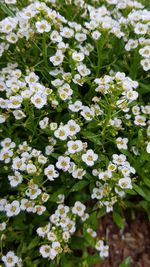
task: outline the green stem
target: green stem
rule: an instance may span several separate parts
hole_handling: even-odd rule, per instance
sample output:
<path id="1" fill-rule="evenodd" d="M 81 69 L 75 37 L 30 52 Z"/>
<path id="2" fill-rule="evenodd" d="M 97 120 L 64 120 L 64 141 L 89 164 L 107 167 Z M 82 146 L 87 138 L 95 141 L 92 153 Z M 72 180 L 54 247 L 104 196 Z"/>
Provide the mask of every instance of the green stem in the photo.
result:
<path id="1" fill-rule="evenodd" d="M 44 62 L 46 67 L 48 67 L 47 56 L 47 48 L 46 39 L 46 35 L 47 34 L 43 33 L 42 45 L 43 57 Z"/>

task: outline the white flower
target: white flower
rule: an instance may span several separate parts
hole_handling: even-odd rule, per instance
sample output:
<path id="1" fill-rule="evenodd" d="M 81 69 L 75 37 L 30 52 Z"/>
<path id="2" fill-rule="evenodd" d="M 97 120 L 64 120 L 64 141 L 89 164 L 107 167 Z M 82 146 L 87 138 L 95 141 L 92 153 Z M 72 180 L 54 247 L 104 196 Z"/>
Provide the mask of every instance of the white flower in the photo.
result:
<path id="1" fill-rule="evenodd" d="M 45 202 L 43 203 L 47 202 L 50 196 L 49 194 L 45 193 L 43 193 L 42 196 L 42 202 Z"/>
<path id="2" fill-rule="evenodd" d="M 13 251 L 9 251 L 5 256 L 2 256 L 2 260 L 4 263 L 6 267 L 12 267 L 16 265 L 18 263 L 19 259 L 14 253 Z"/>
<path id="3" fill-rule="evenodd" d="M 9 175 L 8 178 L 9 182 L 10 180 L 10 185 L 13 187 L 15 187 L 19 185 L 22 181 L 23 179 L 21 174 L 17 171 L 14 172 L 16 173 L 12 176 Z"/>
<path id="4" fill-rule="evenodd" d="M 123 138 L 119 137 L 116 139 L 116 142 L 118 149 L 123 149 L 127 150 L 128 146 L 127 148 L 128 139 L 127 138 Z"/>
<path id="5" fill-rule="evenodd" d="M 86 34 L 84 33 L 76 33 L 75 35 L 75 39 L 80 42 L 82 42 L 86 40 L 87 38 Z"/>
<path id="6" fill-rule="evenodd" d="M 96 250 L 101 251 L 102 250 L 104 245 L 104 241 L 103 240 L 99 240 L 97 241 L 95 246 Z"/>
<path id="7" fill-rule="evenodd" d="M 49 258 L 50 256 L 51 247 L 48 245 L 43 245 L 41 246 L 39 251 L 43 258 Z"/>
<path id="8" fill-rule="evenodd" d="M 92 32 L 92 37 L 94 40 L 98 40 L 100 38 L 101 34 L 98 30 L 96 30 Z"/>
<path id="9" fill-rule="evenodd" d="M 78 62 L 80 62 L 84 60 L 84 54 L 83 53 L 74 51 L 72 54 L 72 59 Z"/>
<path id="10" fill-rule="evenodd" d="M 10 204 L 7 204 L 5 207 L 5 209 L 7 217 L 10 217 L 18 215 L 20 212 L 20 205 L 19 201 L 15 200 Z"/>
<path id="11" fill-rule="evenodd" d="M 73 178 L 75 178 L 76 180 L 76 178 L 81 180 L 86 173 L 86 171 L 85 170 L 81 168 L 76 168 L 78 169 L 73 170 L 72 174 Z"/>
<path id="12" fill-rule="evenodd" d="M 38 33 L 49 32 L 51 29 L 51 25 L 47 22 L 49 21 L 43 20 L 39 21 L 38 20 L 35 24 L 36 28 L 38 32 Z"/>
<path id="13" fill-rule="evenodd" d="M 119 165 L 124 165 L 124 164 L 126 160 L 126 156 L 122 154 L 118 155 L 117 154 L 113 154 L 112 158 L 113 156 L 113 163 Z"/>
<path id="14" fill-rule="evenodd" d="M 17 95 L 19 96 L 11 96 L 9 99 L 8 108 L 15 109 L 16 109 L 20 108 L 22 101 L 23 100 L 21 96 Z"/>
<path id="15" fill-rule="evenodd" d="M 127 91 L 126 96 L 127 99 L 131 102 L 137 99 L 138 97 L 138 92 L 132 90 L 128 90 L 130 91 Z"/>
<path id="16" fill-rule="evenodd" d="M 148 45 L 144 47 L 139 50 L 139 54 L 145 58 L 150 58 L 150 45 L 149 47 Z"/>
<path id="17" fill-rule="evenodd" d="M 126 178 L 122 178 L 118 181 L 118 185 L 123 189 L 132 189 L 132 182 L 130 178 L 128 177 L 124 177 Z"/>
<path id="18" fill-rule="evenodd" d="M 110 246 L 107 245 L 103 246 L 103 247 L 100 252 L 100 257 L 108 257 L 109 253 L 109 247 Z"/>
<path id="19" fill-rule="evenodd" d="M 0 199 L 0 211 L 5 211 L 5 207 L 7 203 L 7 200 L 5 199 Z"/>
<path id="20" fill-rule="evenodd" d="M 31 184 L 31 186 L 30 184 L 28 188 L 25 192 L 26 196 L 27 196 L 31 199 L 36 199 L 41 193 L 42 192 L 41 189 L 39 189 L 37 184 Z"/>
<path id="21" fill-rule="evenodd" d="M 98 158 L 98 155 L 95 153 L 94 152 L 92 149 L 88 149 L 90 150 L 87 150 L 85 154 L 82 155 L 82 160 L 89 166 L 93 166 L 95 162 Z"/>
<path id="22" fill-rule="evenodd" d="M 31 163 L 27 164 L 26 167 L 27 173 L 32 174 L 32 173 L 36 173 L 37 169 L 35 165 Z"/>
<path id="23" fill-rule="evenodd" d="M 90 69 L 89 69 L 85 66 L 87 65 L 81 64 L 77 67 L 77 69 L 80 75 L 84 77 L 89 75 L 91 73 Z"/>
<path id="24" fill-rule="evenodd" d="M 31 101 L 37 109 L 41 109 L 43 106 L 47 104 L 47 100 L 45 95 L 40 94 L 36 93 L 38 94 L 34 94 L 31 98 Z"/>
<path id="25" fill-rule="evenodd" d="M 135 116 L 134 124 L 140 126 L 138 125 L 142 126 L 145 126 L 146 124 L 146 120 L 145 116 L 140 115 L 136 115 L 138 116 Z"/>
<path id="26" fill-rule="evenodd" d="M 97 235 L 96 231 L 95 231 L 91 228 L 87 228 L 87 233 L 89 233 L 94 239 Z"/>
<path id="27" fill-rule="evenodd" d="M 73 136 L 77 134 L 80 130 L 80 126 L 74 121 L 76 120 L 70 120 L 68 121 L 66 126 L 68 130 L 68 134 L 69 136 Z"/>
<path id="28" fill-rule="evenodd" d="M 67 144 L 69 154 L 74 154 L 79 152 L 83 149 L 83 145 L 81 141 L 79 140 L 75 140 L 77 141 L 68 141 Z"/>
<path id="29" fill-rule="evenodd" d="M 146 71 L 150 70 L 150 58 L 144 58 L 146 59 L 142 59 L 140 62 L 144 70 Z"/>
<path id="30" fill-rule="evenodd" d="M 93 199 L 98 199 L 99 200 L 103 198 L 103 192 L 102 188 L 93 188 L 93 191 L 91 197 Z"/>
<path id="31" fill-rule="evenodd" d="M 137 23 L 134 28 L 134 32 L 139 35 L 141 34 L 142 35 L 146 34 L 148 29 L 148 25 L 147 24 Z"/>
<path id="32" fill-rule="evenodd" d="M 3 222 L 1 223 L 0 224 L 0 231 L 4 231 L 6 228 L 6 224 L 7 223 Z"/>
<path id="33" fill-rule="evenodd" d="M 50 34 L 50 38 L 53 43 L 60 43 L 62 41 L 62 37 L 60 35 L 58 31 L 55 30 L 51 32 L 53 33 Z"/>
<path id="34" fill-rule="evenodd" d="M 13 32 L 9 33 L 6 37 L 6 40 L 10 43 L 15 44 L 18 40 L 18 36 Z"/>
<path id="35" fill-rule="evenodd" d="M 49 58 L 51 62 L 52 62 L 54 66 L 58 66 L 59 65 L 63 62 L 64 56 L 61 50 L 57 50 L 56 54 L 53 56 Z"/>
<path id="36" fill-rule="evenodd" d="M 56 164 L 56 166 L 58 169 L 62 169 L 63 171 L 67 171 L 69 169 L 70 165 L 70 158 L 68 157 L 60 156 L 59 155 L 58 160 Z"/>
<path id="37" fill-rule="evenodd" d="M 76 112 L 77 112 L 82 109 L 82 102 L 79 100 L 75 101 L 73 104 L 69 104 L 69 106 L 68 106 L 71 111 Z"/>
<path id="38" fill-rule="evenodd" d="M 25 80 L 29 85 L 32 84 L 36 83 L 39 79 L 39 78 L 34 72 L 30 72 L 26 77 L 25 75 Z"/>
<path id="39" fill-rule="evenodd" d="M 103 172 L 100 172 L 98 176 L 100 180 L 101 180 L 105 181 L 111 178 L 112 176 L 112 175 L 111 171 L 107 170 Z"/>
<path id="40" fill-rule="evenodd" d="M 57 210 L 55 212 L 56 216 L 58 216 L 62 218 L 66 217 L 66 215 L 69 211 L 69 207 L 62 204 L 60 204 L 59 206 L 58 204 Z"/>
<path id="41" fill-rule="evenodd" d="M 32 211 L 34 212 L 32 213 L 38 213 L 36 214 L 41 215 L 46 211 L 46 207 L 42 205 L 36 205 L 34 206 Z"/>
<path id="42" fill-rule="evenodd" d="M 79 217 L 82 217 L 86 208 L 84 204 L 83 205 L 80 201 L 76 201 L 73 208 L 72 207 L 72 212 L 73 214 L 77 214 Z"/>
<path id="43" fill-rule="evenodd" d="M 146 149 L 147 153 L 150 153 L 150 142 L 148 142 Z"/>
<path id="44" fill-rule="evenodd" d="M 95 114 L 94 110 L 89 108 L 90 107 L 84 106 L 82 106 L 82 111 L 79 113 L 86 119 L 84 120 L 91 121 L 92 120 Z"/>
<path id="45" fill-rule="evenodd" d="M 48 179 L 52 181 L 59 176 L 59 173 L 55 170 L 54 165 L 49 165 L 48 167 L 44 169 L 44 173 L 48 178 Z"/>
<path id="46" fill-rule="evenodd" d="M 48 125 L 49 121 L 49 118 L 48 117 L 44 117 L 39 123 L 41 129 L 45 129 Z"/>
<path id="47" fill-rule="evenodd" d="M 71 38 L 74 34 L 74 32 L 71 28 L 65 27 L 64 27 L 60 33 L 63 37 L 67 38 Z"/>
<path id="48" fill-rule="evenodd" d="M 67 139 L 69 134 L 69 132 L 66 126 L 59 126 L 59 127 L 56 131 L 55 129 L 54 135 L 55 137 L 63 141 Z"/>
<path id="49" fill-rule="evenodd" d="M 19 120 L 26 117 L 25 113 L 21 110 L 16 110 L 12 112 L 16 120 Z"/>
<path id="50" fill-rule="evenodd" d="M 47 161 L 47 158 L 43 155 L 42 154 L 38 156 L 38 161 L 39 163 L 44 165 Z"/>

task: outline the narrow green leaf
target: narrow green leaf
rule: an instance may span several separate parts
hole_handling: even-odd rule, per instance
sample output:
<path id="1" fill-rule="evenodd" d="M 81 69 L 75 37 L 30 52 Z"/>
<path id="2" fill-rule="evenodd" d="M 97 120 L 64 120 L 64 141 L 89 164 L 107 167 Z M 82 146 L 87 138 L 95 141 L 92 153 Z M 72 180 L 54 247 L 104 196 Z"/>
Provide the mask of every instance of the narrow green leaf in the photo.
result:
<path id="1" fill-rule="evenodd" d="M 83 180 L 81 181 L 80 181 L 73 185 L 73 186 L 70 191 L 71 192 L 79 191 L 80 190 L 87 186 L 89 182 L 86 180 L 87 181 Z"/>
<path id="2" fill-rule="evenodd" d="M 124 220 L 118 212 L 114 211 L 113 212 L 113 218 L 118 227 L 123 228 L 125 227 L 125 224 Z"/>
<path id="3" fill-rule="evenodd" d="M 120 267 L 129 267 L 129 266 L 131 262 L 131 257 L 130 256 L 125 259 L 123 261 L 119 266 Z"/>

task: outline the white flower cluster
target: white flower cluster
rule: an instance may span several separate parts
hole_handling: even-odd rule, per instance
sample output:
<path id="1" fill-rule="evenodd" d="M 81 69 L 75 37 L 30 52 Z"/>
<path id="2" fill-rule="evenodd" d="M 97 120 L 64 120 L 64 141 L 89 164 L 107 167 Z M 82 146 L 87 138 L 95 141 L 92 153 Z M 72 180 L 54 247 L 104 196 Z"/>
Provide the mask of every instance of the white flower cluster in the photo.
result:
<path id="1" fill-rule="evenodd" d="M 102 207 L 102 206 L 106 207 L 106 211 L 109 212 L 113 210 L 113 206 L 116 202 L 117 200 L 117 196 L 120 197 L 124 197 L 125 195 L 124 189 L 132 189 L 132 183 L 131 176 L 135 174 L 135 170 L 134 168 L 130 166 L 130 164 L 127 160 L 125 155 L 123 154 L 117 155 L 119 154 L 113 154 L 112 156 L 112 160 L 108 165 L 107 169 L 104 171 L 101 169 L 93 169 L 93 175 L 97 177 L 100 181 L 96 181 L 96 187 L 94 187 L 92 193 L 91 198 L 93 199 L 97 199 L 98 201 L 98 206 Z M 111 187 L 111 180 L 115 180 L 115 185 L 114 183 Z"/>
<path id="2" fill-rule="evenodd" d="M 48 258 L 53 260 L 56 256 L 64 251 L 65 252 L 69 252 L 69 248 L 66 244 L 70 241 L 69 240 L 76 230 L 76 216 L 80 217 L 82 221 L 85 221 L 90 216 L 85 212 L 86 206 L 79 201 L 76 201 L 73 207 L 71 208 L 63 204 L 59 204 L 56 209 L 54 214 L 51 215 L 49 219 L 50 219 L 50 223 L 43 227 L 39 227 L 37 230 L 38 235 L 43 238 L 47 243 L 41 246 L 40 249 L 40 254 L 41 254 L 43 258 Z"/>
<path id="3" fill-rule="evenodd" d="M 2 166 L 2 197 L 0 201 L 0 211 L 2 215 L 2 221 L 0 225 L 0 231 L 6 235 L 6 243 L 11 223 L 22 216 L 28 220 L 29 213 L 34 222 L 33 230 L 37 229 L 37 235 L 43 239 L 38 248 L 38 253 L 49 260 L 55 260 L 59 254 L 70 252 L 69 242 L 78 229 L 78 221 L 94 240 L 96 249 L 101 257 L 107 257 L 109 248 L 104 241 L 98 239 L 96 232 L 90 225 L 90 214 L 98 208 L 102 208 L 109 212 L 113 211 L 113 207 L 119 200 L 123 200 L 127 191 L 131 190 L 137 178 L 135 169 L 130 162 L 132 156 L 136 157 L 141 153 L 144 158 L 148 158 L 150 151 L 150 106 L 147 98 L 145 105 L 141 98 L 142 83 L 136 73 L 139 69 L 144 81 L 148 76 L 147 72 L 150 68 L 150 12 L 139 2 L 131 0 L 106 0 L 102 1 L 66 0 L 62 9 L 59 0 L 31 0 L 27 1 L 3 0 L 2 5 L 9 15 L 0 21 L 0 54 L 3 66 L 0 72 L 0 120 L 1 128 L 0 133 L 1 139 L 0 162 Z M 2 261 L 7 267 L 22 266 L 21 259 L 11 249 L 6 255 L 2 255 Z M 72 19 L 68 20 L 67 8 L 70 4 L 75 13 Z M 123 54 L 121 61 L 115 49 L 120 52 L 119 43 Z M 131 73 L 129 67 L 131 63 Z"/>

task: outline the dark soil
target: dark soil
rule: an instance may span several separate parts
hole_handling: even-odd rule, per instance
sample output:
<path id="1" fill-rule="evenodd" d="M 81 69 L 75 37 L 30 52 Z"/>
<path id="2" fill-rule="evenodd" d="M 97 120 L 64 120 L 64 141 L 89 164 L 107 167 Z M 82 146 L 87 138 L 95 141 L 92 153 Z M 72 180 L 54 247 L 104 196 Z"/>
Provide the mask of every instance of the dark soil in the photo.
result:
<path id="1" fill-rule="evenodd" d="M 147 216 L 142 214 L 143 215 L 138 215 L 136 219 L 132 220 L 128 218 L 126 220 L 126 224 L 123 230 L 118 228 L 114 222 L 111 215 L 104 216 L 100 221 L 98 231 L 98 235 L 100 238 L 106 236 L 107 242 L 110 248 L 109 253 L 109 257 L 102 263 L 97 264 L 92 267 L 119 267 L 119 265 L 126 257 L 131 256 L 131 263 L 128 267 L 150 267 L 150 223 L 148 220 Z"/>

